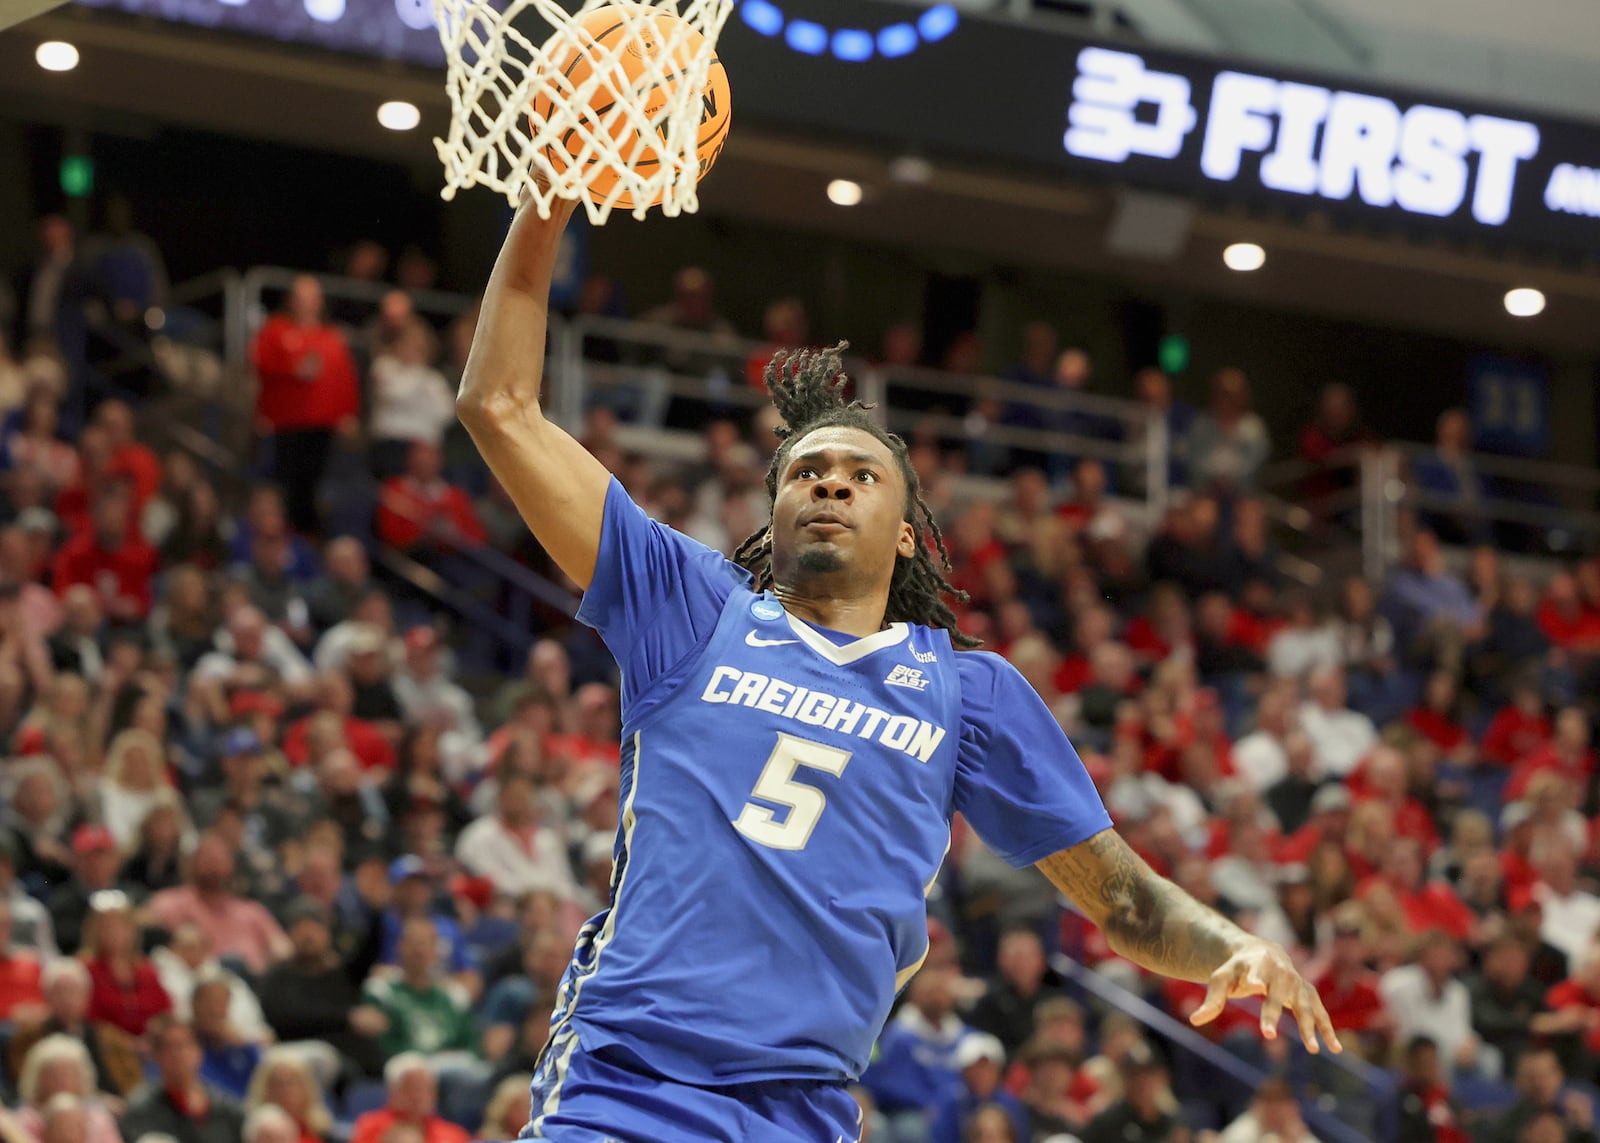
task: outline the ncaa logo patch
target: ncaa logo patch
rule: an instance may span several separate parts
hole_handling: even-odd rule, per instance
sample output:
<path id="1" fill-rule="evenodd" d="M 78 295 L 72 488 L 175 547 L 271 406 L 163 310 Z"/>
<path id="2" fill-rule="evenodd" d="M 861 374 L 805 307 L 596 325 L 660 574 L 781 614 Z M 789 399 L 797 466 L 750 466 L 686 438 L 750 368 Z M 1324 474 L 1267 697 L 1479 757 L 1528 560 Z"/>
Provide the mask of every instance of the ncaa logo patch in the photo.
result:
<path id="1" fill-rule="evenodd" d="M 763 598 L 753 602 L 750 608 L 751 613 L 757 620 L 770 621 L 781 618 L 785 612 L 780 603 L 773 600 Z"/>

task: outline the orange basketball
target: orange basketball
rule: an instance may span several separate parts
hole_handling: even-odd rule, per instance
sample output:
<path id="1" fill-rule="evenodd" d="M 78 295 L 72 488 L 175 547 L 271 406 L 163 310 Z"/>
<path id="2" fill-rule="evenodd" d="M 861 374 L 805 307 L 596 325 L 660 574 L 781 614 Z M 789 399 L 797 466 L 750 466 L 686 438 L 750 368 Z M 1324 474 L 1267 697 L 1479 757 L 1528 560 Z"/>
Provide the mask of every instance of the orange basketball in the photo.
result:
<path id="1" fill-rule="evenodd" d="M 596 199 L 605 200 L 618 181 L 618 175 L 595 156 L 591 140 L 609 137 L 628 166 L 642 171 L 657 166 L 660 140 L 645 140 L 635 119 L 617 106 L 616 92 L 629 92 L 648 68 L 664 72 L 666 77 L 647 92 L 643 114 L 649 120 L 678 95 L 682 72 L 705 47 L 704 37 L 674 14 L 663 10 L 642 17 L 633 5 L 612 5 L 594 9 L 575 20 L 574 27 L 582 52 L 558 35 L 547 43 L 544 55 L 548 62 L 547 83 L 557 96 L 572 100 L 599 67 L 603 76 L 582 110 L 579 126 L 568 129 L 545 153 L 554 170 L 564 174 L 574 162 L 596 168 L 583 179 Z M 698 178 L 703 178 L 719 157 L 731 125 L 731 102 L 727 74 L 719 59 L 713 57 L 702 94 L 698 137 Z M 553 99 L 548 89 L 535 96 L 531 110 L 535 130 L 552 115 Z M 632 192 L 625 190 L 616 198 L 616 208 L 631 211 L 636 205 Z M 662 66 L 659 57 L 675 44 L 673 66 Z M 648 206 L 659 205 L 664 194 L 658 194 Z"/>

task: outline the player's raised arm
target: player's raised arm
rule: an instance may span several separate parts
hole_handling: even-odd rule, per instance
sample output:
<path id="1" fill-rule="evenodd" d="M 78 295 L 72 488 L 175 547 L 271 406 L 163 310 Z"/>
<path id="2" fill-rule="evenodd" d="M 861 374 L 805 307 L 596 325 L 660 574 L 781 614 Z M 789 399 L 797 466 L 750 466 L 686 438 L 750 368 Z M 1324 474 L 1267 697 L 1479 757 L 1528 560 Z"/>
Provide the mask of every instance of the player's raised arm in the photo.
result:
<path id="1" fill-rule="evenodd" d="M 575 201 L 557 199 L 547 221 L 529 205 L 518 211 L 490 278 L 456 404 L 457 414 L 534 535 L 555 561 L 580 587 L 587 589 L 593 577 L 600 540 L 604 506 L 610 478 L 605 468 L 567 433 L 544 417 L 540 404 L 550 289 L 561 234 L 573 212 Z"/>
<path id="2" fill-rule="evenodd" d="M 1286 1008 L 1292 1011 L 1308 1051 L 1318 1052 L 1318 1032 L 1333 1051 L 1343 1050 L 1316 989 L 1302 978 L 1283 947 L 1248 934 L 1153 871 L 1114 830 L 1108 830 L 1038 862 L 1038 868 L 1104 933 L 1115 951 L 1152 972 L 1209 985 L 1205 1001 L 1191 1016 L 1192 1024 L 1204 1024 L 1217 1017 L 1230 997 L 1262 996 L 1261 1029 L 1264 1036 L 1274 1038 L 1280 1016 Z"/>

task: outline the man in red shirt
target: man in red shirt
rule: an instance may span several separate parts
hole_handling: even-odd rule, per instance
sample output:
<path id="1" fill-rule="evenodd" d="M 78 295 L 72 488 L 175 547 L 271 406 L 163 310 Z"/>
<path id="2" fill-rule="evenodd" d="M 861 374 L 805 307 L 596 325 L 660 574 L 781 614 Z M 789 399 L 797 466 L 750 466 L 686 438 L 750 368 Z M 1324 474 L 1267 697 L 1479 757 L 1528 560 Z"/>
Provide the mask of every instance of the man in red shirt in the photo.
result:
<path id="1" fill-rule="evenodd" d="M 305 274 L 294 280 L 286 300 L 285 312 L 272 317 L 260 330 L 251 351 L 258 378 L 257 432 L 271 438 L 277 479 L 284 488 L 291 522 L 298 531 L 316 533 L 318 525 L 315 495 L 337 433 L 353 433 L 357 426 L 359 395 L 356 365 L 341 330 L 323 320 L 323 294 L 316 278 Z"/>
<path id="2" fill-rule="evenodd" d="M 132 524 L 132 487 L 125 481 L 112 481 L 101 490 L 94 504 L 92 527 L 66 543 L 56 557 L 52 586 L 61 597 L 74 585 L 85 584 L 95 590 L 107 615 L 115 622 L 128 623 L 144 620 L 151 606 L 151 581 L 159 565 L 157 553 L 144 541 Z"/>
<path id="3" fill-rule="evenodd" d="M 1549 742 L 1552 732 L 1549 720 L 1545 715 L 1542 695 L 1536 686 L 1521 684 L 1513 689 L 1511 702 L 1496 713 L 1485 733 L 1480 756 L 1485 761 L 1509 767 L 1541 750 Z"/>
<path id="4" fill-rule="evenodd" d="M 1587 715 L 1580 707 L 1572 706 L 1559 711 L 1555 719 L 1553 739 L 1546 745 L 1519 761 L 1508 780 L 1503 793 L 1503 802 L 1522 800 L 1533 775 L 1546 770 L 1555 771 L 1580 790 L 1586 789 L 1589 776 L 1595 770 L 1595 757 L 1590 748 L 1590 733 Z"/>
<path id="5" fill-rule="evenodd" d="M 471 1137 L 466 1131 L 440 1118 L 436 1113 L 437 1083 L 426 1058 L 419 1053 L 407 1052 L 391 1057 L 384 1069 L 384 1080 L 389 1095 L 386 1107 L 362 1115 L 356 1120 L 350 1143 L 382 1143 L 390 1129 L 398 1123 L 413 1124 L 420 1132 L 424 1143 L 467 1143 Z"/>
<path id="6" fill-rule="evenodd" d="M 1438 847 L 1439 839 L 1431 816 L 1421 801 L 1409 795 L 1406 759 L 1397 749 L 1381 744 L 1371 752 L 1361 767 L 1362 791 L 1357 801 L 1377 800 L 1387 805 L 1393 810 L 1396 835 L 1419 841 L 1428 855 Z"/>
<path id="7" fill-rule="evenodd" d="M 1384 854 L 1381 872 L 1357 887 L 1357 898 L 1365 897 L 1378 884 L 1385 884 L 1394 894 L 1412 932 L 1418 934 L 1439 930 L 1458 940 L 1465 940 L 1473 927 L 1474 917 L 1451 888 L 1444 882 L 1424 880 L 1422 847 L 1415 838 L 1395 837 Z"/>
<path id="8" fill-rule="evenodd" d="M 163 478 L 163 465 L 155 452 L 136 440 L 133 412 L 124 401 L 111 399 L 102 402 L 95 410 L 93 423 L 103 431 L 110 444 L 111 454 L 107 470 L 109 477 L 128 479 L 133 484 L 136 507 L 141 508 L 160 488 Z"/>
<path id="9" fill-rule="evenodd" d="M 454 551 L 463 546 L 482 544 L 487 534 L 466 493 L 442 479 L 442 454 L 436 445 L 419 441 L 411 443 L 405 474 L 386 481 L 381 492 L 376 521 L 377 532 L 384 542 L 409 553 L 420 555 Z"/>
<path id="10" fill-rule="evenodd" d="M 1374 1038 L 1387 1037 L 1392 1031 L 1392 1021 L 1385 1008 L 1377 986 L 1377 974 L 1369 968 L 1367 945 L 1363 930 L 1363 911 L 1359 905 L 1345 905 L 1335 912 L 1334 937 L 1329 967 L 1314 983 L 1326 1006 L 1335 1029 L 1342 1034 L 1347 1031 Z"/>

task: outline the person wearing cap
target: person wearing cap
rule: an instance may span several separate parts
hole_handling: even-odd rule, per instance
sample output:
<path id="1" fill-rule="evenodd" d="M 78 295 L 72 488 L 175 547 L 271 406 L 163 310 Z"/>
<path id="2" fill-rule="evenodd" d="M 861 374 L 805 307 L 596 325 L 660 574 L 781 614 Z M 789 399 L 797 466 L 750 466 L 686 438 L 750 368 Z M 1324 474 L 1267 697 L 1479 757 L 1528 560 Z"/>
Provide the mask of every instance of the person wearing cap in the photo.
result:
<path id="1" fill-rule="evenodd" d="M 954 1062 L 961 1075 L 961 1089 L 944 1100 L 934 1112 L 928 1143 L 963 1143 L 963 1127 L 970 1123 L 981 1107 L 997 1107 L 1010 1119 L 1013 1139 L 1022 1140 L 1031 1137 L 1027 1110 L 1020 1100 L 1003 1089 L 1001 1085 L 1007 1052 L 999 1039 L 985 1032 L 974 1031 L 968 1033 L 957 1045 Z"/>
<path id="2" fill-rule="evenodd" d="M 263 846 L 274 847 L 294 834 L 290 814 L 279 798 L 265 787 L 268 761 L 265 745 L 255 730 L 247 726 L 236 726 L 223 736 L 220 749 L 221 784 L 195 790 L 189 799 L 196 826 L 209 830 L 225 806 L 235 808 L 243 817 L 247 837 L 257 838 Z"/>
<path id="3" fill-rule="evenodd" d="M 376 1075 L 384 1060 L 376 1039 L 388 1026 L 381 1012 L 364 1003 L 361 991 L 381 952 L 382 926 L 377 910 L 361 942 L 347 958 L 334 949 L 330 911 L 316 899 L 301 897 L 291 903 L 284 915 L 292 952 L 270 967 L 255 983 L 264 1016 L 281 1042 L 319 1040 L 330 1044 L 360 1075 Z"/>
<path id="4" fill-rule="evenodd" d="M 352 694 L 351 715 L 374 725 L 387 735 L 397 738 L 401 724 L 406 720 L 392 672 L 387 634 L 376 625 L 360 623 L 349 639 L 349 654 L 344 671 L 349 680 Z"/>
<path id="5" fill-rule="evenodd" d="M 99 825 L 82 825 L 72 835 L 73 873 L 70 880 L 56 889 L 49 898 L 49 909 L 57 939 L 63 953 L 76 954 L 82 942 L 85 923 L 90 913 L 90 903 L 95 894 L 109 890 L 119 890 L 136 902 L 142 895 L 137 887 L 119 878 L 122 860 L 111 832 Z"/>
<path id="6" fill-rule="evenodd" d="M 412 919 L 425 919 L 431 921 L 438 944 L 438 962 L 453 984 L 474 1000 L 481 993 L 482 985 L 476 957 L 456 922 L 434 908 L 435 883 L 426 861 L 414 853 L 396 859 L 388 868 L 388 877 L 392 890 L 392 902 L 383 914 L 384 938 L 380 963 L 389 966 L 399 965 L 399 952 L 404 928 Z"/>
<path id="7" fill-rule="evenodd" d="M 1130 1051 L 1122 1065 L 1123 1095 L 1091 1120 L 1081 1133 L 1082 1143 L 1168 1143 L 1179 1123 L 1173 1112 L 1175 1104 L 1169 1085 L 1165 1066 L 1159 1057 L 1147 1046 L 1140 1044 Z"/>
<path id="8" fill-rule="evenodd" d="M 1368 1041 L 1368 1047 L 1375 1048 L 1392 1032 L 1393 1025 L 1379 991 L 1377 974 L 1371 970 L 1369 950 L 1365 934 L 1366 911 L 1359 902 L 1349 901 L 1334 910 L 1332 922 L 1333 934 L 1328 966 L 1315 982 L 1334 1027 L 1340 1033 L 1349 1032 Z"/>

